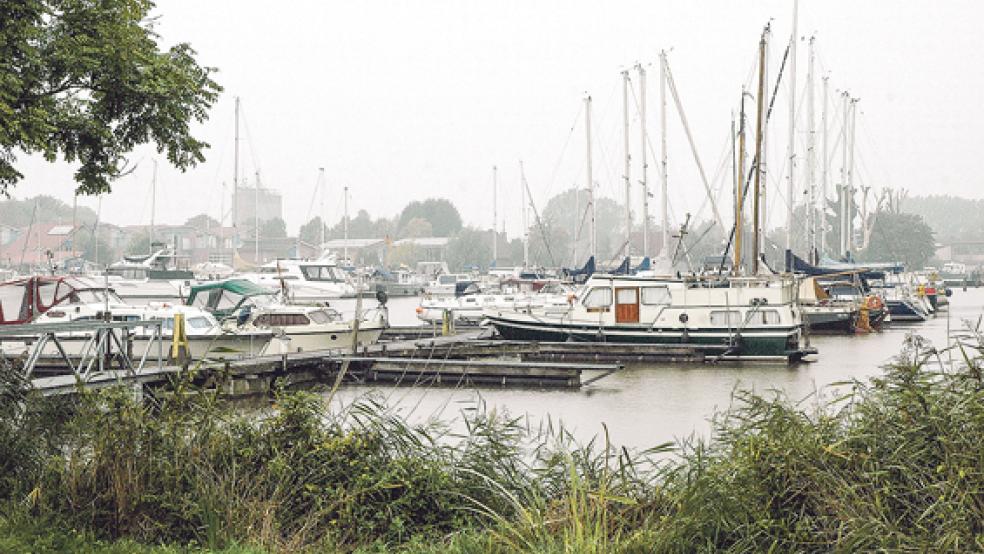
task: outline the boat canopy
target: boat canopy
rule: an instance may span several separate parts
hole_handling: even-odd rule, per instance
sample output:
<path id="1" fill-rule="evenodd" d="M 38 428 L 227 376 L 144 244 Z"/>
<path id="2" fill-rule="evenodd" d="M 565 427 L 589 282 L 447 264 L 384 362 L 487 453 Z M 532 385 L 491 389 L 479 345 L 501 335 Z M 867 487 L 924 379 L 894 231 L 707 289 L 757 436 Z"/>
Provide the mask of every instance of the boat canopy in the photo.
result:
<path id="1" fill-rule="evenodd" d="M 82 297 L 86 291 L 106 291 L 108 287 L 93 280 L 74 276 L 35 276 L 16 279 L 0 284 L 0 324 L 26 324 L 53 307 L 64 302 L 77 302 L 91 299 Z"/>
<path id="2" fill-rule="evenodd" d="M 211 312 L 217 317 L 225 317 L 232 314 L 241 307 L 244 302 L 251 298 L 259 296 L 272 296 L 276 294 L 268 289 L 245 279 L 231 279 L 192 286 L 186 304 L 205 309 Z"/>

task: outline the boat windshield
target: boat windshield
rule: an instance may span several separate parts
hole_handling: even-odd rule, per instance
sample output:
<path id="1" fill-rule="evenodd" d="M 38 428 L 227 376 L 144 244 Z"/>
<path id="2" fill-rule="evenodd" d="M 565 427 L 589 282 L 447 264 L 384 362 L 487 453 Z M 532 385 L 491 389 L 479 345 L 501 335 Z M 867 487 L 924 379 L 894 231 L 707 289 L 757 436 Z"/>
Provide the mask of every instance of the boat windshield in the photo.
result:
<path id="1" fill-rule="evenodd" d="M 345 282 L 345 272 L 336 266 L 324 265 L 306 265 L 300 268 L 307 280 L 312 281 L 341 282 Z"/>
<path id="2" fill-rule="evenodd" d="M 108 301 L 112 303 L 123 303 L 116 293 L 110 290 L 90 289 L 85 289 L 72 292 L 67 300 L 71 303 L 79 303 L 83 304 L 96 303 L 100 303 Z"/>

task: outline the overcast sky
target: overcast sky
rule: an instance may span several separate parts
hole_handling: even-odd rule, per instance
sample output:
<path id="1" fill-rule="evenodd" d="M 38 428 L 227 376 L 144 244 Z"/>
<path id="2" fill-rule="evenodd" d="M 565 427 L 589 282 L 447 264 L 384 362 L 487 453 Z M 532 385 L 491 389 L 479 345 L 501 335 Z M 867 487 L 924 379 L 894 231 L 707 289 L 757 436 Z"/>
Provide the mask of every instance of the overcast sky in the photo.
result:
<path id="1" fill-rule="evenodd" d="M 429 1 L 285 2 L 160 0 L 156 9 L 163 44 L 190 41 L 202 64 L 220 68 L 216 77 L 225 90 L 207 122 L 195 132 L 211 144 L 207 162 L 184 174 L 160 162 L 157 222 L 179 223 L 201 211 L 219 217 L 223 183 L 232 188 L 234 96 L 241 97 L 243 110 L 242 173 L 261 172 L 263 181 L 284 193 L 286 219 L 290 233 L 319 210 L 312 200 L 319 166 L 327 170 L 327 219 L 341 217 L 341 186 L 351 187 L 351 212 L 364 208 L 374 215 L 394 215 L 409 201 L 438 196 L 452 199 L 469 225 L 491 226 L 492 165 L 500 167 L 500 216 L 511 234 L 519 229 L 519 160 L 523 159 L 535 202 L 541 209 L 551 196 L 585 179 L 584 95 L 593 95 L 594 173 L 601 195 L 623 201 L 621 70 L 641 62 L 648 65 L 648 122 L 652 152 L 659 153 L 658 51 L 665 48 L 701 157 L 710 179 L 720 168 L 742 84 L 751 81 L 759 33 L 771 18 L 773 33 L 769 70 L 773 81 L 791 31 L 792 1 L 647 1 L 631 2 Z M 964 0 L 925 2 L 804 0 L 800 2 L 799 36 L 816 35 L 817 74 L 829 73 L 831 100 L 844 87 L 860 99 L 857 132 L 859 179 L 865 185 L 906 187 L 914 194 L 941 193 L 983 198 L 981 170 L 984 74 L 984 1 Z M 702 219 L 710 216 L 699 177 L 674 107 L 669 104 L 669 189 L 674 220 L 689 212 Z M 149 222 L 152 149 L 141 149 L 132 156 L 142 164 L 102 199 L 103 219 L 120 225 Z M 785 185 L 780 182 L 787 139 L 788 90 L 782 86 L 768 140 L 773 193 L 770 225 L 783 224 Z M 25 180 L 13 191 L 16 198 L 43 192 L 70 200 L 72 167 L 22 157 Z M 633 202 L 639 204 L 639 116 L 632 107 Z M 807 48 L 804 40 L 799 47 L 797 83 L 802 102 L 807 73 Z M 649 160 L 649 183 L 658 185 L 657 162 Z M 839 124 L 839 104 L 830 114 L 832 129 Z M 727 190 L 719 199 L 730 221 Z M 638 100 L 638 74 L 633 71 L 634 101 Z M 805 103 L 798 115 L 805 126 Z M 94 197 L 79 202 L 96 207 Z M 797 140 L 805 144 L 805 127 Z"/>

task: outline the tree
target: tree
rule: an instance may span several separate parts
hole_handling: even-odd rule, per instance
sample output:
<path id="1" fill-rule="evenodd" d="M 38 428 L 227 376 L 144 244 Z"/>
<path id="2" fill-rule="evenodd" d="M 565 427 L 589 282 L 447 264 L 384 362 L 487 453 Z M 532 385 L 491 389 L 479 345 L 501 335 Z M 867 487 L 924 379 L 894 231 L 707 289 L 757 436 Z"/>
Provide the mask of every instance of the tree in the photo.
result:
<path id="1" fill-rule="evenodd" d="M 403 228 L 402 236 L 409 238 L 416 238 L 433 236 L 434 232 L 431 223 L 427 220 L 423 218 L 413 218 Z"/>
<path id="2" fill-rule="evenodd" d="M 56 198 L 45 195 L 38 196 L 21 200 L 10 199 L 0 202 L 0 222 L 16 227 L 25 227 L 31 224 L 32 220 L 36 223 L 59 223 L 64 224 L 71 223 L 73 219 L 73 210 L 72 206 Z M 78 225 L 91 224 L 97 219 L 97 214 L 89 208 L 82 206 L 78 206 L 75 216 Z"/>
<path id="3" fill-rule="evenodd" d="M 445 237 L 451 236 L 462 228 L 462 220 L 458 211 L 451 202 L 445 199 L 436 199 L 432 198 L 422 201 L 414 201 L 408 204 L 402 211 L 399 217 L 398 226 L 402 235 L 407 236 L 404 230 L 407 224 L 414 219 L 421 218 L 431 223 L 433 235 Z"/>
<path id="4" fill-rule="evenodd" d="M 869 245 L 865 250 L 859 253 L 858 258 L 863 261 L 882 262 L 901 262 L 909 269 L 923 268 L 935 253 L 935 241 L 932 229 L 926 223 L 921 216 L 909 213 L 897 213 L 882 211 L 877 213 Z"/>
<path id="5" fill-rule="evenodd" d="M 449 241 L 446 256 L 449 267 L 454 271 L 458 271 L 475 266 L 479 267 L 483 271 L 489 267 L 492 255 L 490 239 L 491 237 L 489 232 L 468 227 L 463 229 Z"/>
<path id="6" fill-rule="evenodd" d="M 149 254 L 151 248 L 149 230 L 140 230 L 133 234 L 129 240 L 124 250 L 124 253 L 130 255 L 136 255 Z"/>
<path id="7" fill-rule="evenodd" d="M 316 216 L 310 220 L 299 228 L 299 239 L 310 244 L 321 244 L 323 225 L 321 217 L 320 216 Z"/>
<path id="8" fill-rule="evenodd" d="M 79 193 L 94 194 L 111 190 L 111 181 L 126 171 L 126 157 L 136 146 L 152 141 L 174 166 L 185 170 L 202 161 L 208 144 L 191 136 L 190 125 L 203 121 L 222 88 L 210 78 L 215 69 L 198 66 L 193 48 L 183 42 L 161 52 L 149 13 L 155 4 L 148 0 L 106 0 L 99 2 L 51 0 L 0 1 L 0 114 L 0 194 L 6 194 L 24 176 L 15 168 L 16 152 L 39 153 L 52 162 L 60 155 L 68 162 L 80 164 L 75 174 Z"/>
<path id="9" fill-rule="evenodd" d="M 260 224 L 260 238 L 284 238 L 287 236 L 286 225 L 283 219 L 277 217 L 271 219 L 262 221 Z"/>
<path id="10" fill-rule="evenodd" d="M 209 229 L 217 229 L 221 227 L 221 223 L 206 214 L 199 214 L 188 219 L 183 225 L 195 228 L 196 230 L 204 232 Z"/>

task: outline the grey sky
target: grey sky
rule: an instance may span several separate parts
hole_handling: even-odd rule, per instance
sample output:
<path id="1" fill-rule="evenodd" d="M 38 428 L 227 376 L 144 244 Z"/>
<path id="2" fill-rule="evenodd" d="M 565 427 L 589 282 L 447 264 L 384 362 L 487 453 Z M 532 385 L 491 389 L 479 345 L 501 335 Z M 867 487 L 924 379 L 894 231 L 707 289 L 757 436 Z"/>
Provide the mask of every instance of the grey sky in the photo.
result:
<path id="1" fill-rule="evenodd" d="M 242 160 L 245 174 L 260 168 L 264 183 L 279 188 L 285 196 L 285 213 L 290 233 L 318 211 L 311 204 L 318 167 L 325 167 L 329 183 L 328 219 L 340 217 L 341 185 L 351 186 L 351 211 L 364 208 L 374 215 L 394 215 L 410 200 L 442 195 L 456 203 L 467 223 L 487 228 L 491 223 L 491 166 L 500 166 L 501 214 L 511 235 L 519 229 L 518 159 L 523 159 L 537 206 L 572 183 L 584 184 L 583 98 L 586 91 L 594 96 L 595 172 L 601 194 L 622 201 L 621 70 L 640 61 L 652 65 L 648 77 L 650 142 L 658 153 L 658 51 L 665 47 L 705 165 L 712 176 L 720 162 L 741 84 L 751 76 L 759 32 L 773 17 L 772 78 L 790 33 L 792 1 L 554 2 L 505 1 L 331 2 L 271 2 L 162 0 L 156 10 L 163 42 L 188 41 L 198 50 L 200 63 L 220 68 L 217 79 L 226 89 L 199 134 L 212 144 L 207 163 L 184 174 L 160 164 L 157 222 L 179 223 L 202 211 L 218 217 L 222 183 L 232 180 L 233 96 L 241 96 L 245 120 Z M 861 99 L 858 132 L 860 176 L 868 186 L 906 186 L 913 194 L 942 193 L 982 198 L 979 162 L 984 109 L 979 99 L 984 82 L 984 36 L 980 32 L 984 3 L 972 0 L 934 2 L 801 0 L 799 35 L 817 34 L 818 67 L 831 73 L 831 91 L 845 87 Z M 687 210 L 707 219 L 702 186 L 671 104 L 669 131 L 669 177 L 673 215 L 680 218 Z M 149 221 L 150 148 L 133 155 L 144 162 L 103 200 L 103 219 L 124 225 Z M 42 193 L 71 198 L 70 166 L 21 158 L 27 178 L 13 191 L 16 198 Z M 769 160 L 775 180 L 785 152 L 787 91 L 781 89 L 771 130 Z M 800 42 L 798 85 L 805 86 L 807 43 Z M 783 224 L 784 208 L 774 203 L 771 225 Z M 632 145 L 638 162 L 638 118 L 633 114 Z M 650 160 L 649 183 L 657 184 L 657 162 Z M 79 202 L 95 207 L 93 197 Z"/>

